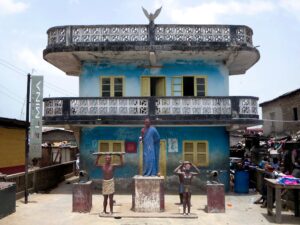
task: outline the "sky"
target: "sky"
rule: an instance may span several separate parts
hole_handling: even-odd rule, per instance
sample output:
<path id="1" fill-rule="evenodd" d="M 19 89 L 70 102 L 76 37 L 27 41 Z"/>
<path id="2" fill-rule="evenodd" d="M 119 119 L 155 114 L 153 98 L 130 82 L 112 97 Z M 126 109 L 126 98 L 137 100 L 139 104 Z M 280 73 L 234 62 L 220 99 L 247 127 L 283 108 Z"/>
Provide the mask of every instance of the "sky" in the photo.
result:
<path id="1" fill-rule="evenodd" d="M 25 120 L 26 78 L 27 73 L 44 76 L 44 97 L 67 97 L 78 96 L 78 77 L 66 75 L 60 70 L 43 60 L 42 53 L 47 45 L 47 36 L 46 32 L 50 27 L 63 25 L 122 24 L 147 24 L 148 22 L 141 9 L 141 5 L 152 13 L 161 6 L 163 7 L 159 17 L 154 21 L 158 24 L 214 24 L 247 25 L 253 29 L 253 43 L 260 52 L 260 60 L 243 75 L 230 76 L 229 83 L 230 96 L 259 96 L 259 103 L 270 100 L 284 93 L 300 88 L 300 4 L 300 0 L 153 0 L 53 0 L 49 1 L 35 0 L 0 0 L 0 117 L 12 118 Z"/>

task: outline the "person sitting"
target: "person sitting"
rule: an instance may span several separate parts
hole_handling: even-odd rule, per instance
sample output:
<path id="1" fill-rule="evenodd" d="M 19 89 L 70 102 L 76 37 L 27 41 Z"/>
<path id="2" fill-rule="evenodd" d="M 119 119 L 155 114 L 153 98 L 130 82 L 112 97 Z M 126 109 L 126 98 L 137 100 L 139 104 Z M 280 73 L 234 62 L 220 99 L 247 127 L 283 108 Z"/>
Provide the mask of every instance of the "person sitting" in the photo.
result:
<path id="1" fill-rule="evenodd" d="M 279 171 L 280 169 L 280 165 L 279 161 L 277 157 L 273 158 L 273 159 L 271 163 L 271 166 L 275 169 L 273 170 Z"/>

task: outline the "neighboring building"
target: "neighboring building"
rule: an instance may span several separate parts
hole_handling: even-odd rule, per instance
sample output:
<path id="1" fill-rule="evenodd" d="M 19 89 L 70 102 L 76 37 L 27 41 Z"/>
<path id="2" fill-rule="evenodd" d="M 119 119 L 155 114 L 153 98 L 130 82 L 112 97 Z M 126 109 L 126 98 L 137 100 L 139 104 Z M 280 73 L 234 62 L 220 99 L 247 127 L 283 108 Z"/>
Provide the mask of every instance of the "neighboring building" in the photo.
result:
<path id="1" fill-rule="evenodd" d="M 160 171 L 162 175 L 166 176 L 167 188 L 176 190 L 178 179 L 172 172 L 181 159 L 193 161 L 203 172 L 200 179 L 196 178 L 196 183 L 204 187 L 207 177 L 207 170 L 221 170 L 221 181 L 229 186 L 229 131 L 259 124 L 257 108 L 258 97 L 242 96 L 229 96 L 229 76 L 244 73 L 259 60 L 259 53 L 252 43 L 252 30 L 247 26 L 224 25 L 157 25 L 152 22 L 148 25 L 105 25 L 83 26 L 65 26 L 53 27 L 48 30 L 48 44 L 43 53 L 44 59 L 69 75 L 79 76 L 79 97 L 67 98 L 45 98 L 44 126 L 65 126 L 75 131 L 79 138 L 81 167 L 87 170 L 91 178 L 99 180 L 102 176 L 101 170 L 95 167 L 95 157 L 91 153 L 101 151 L 125 151 L 125 166 L 116 171 L 117 183 L 122 182 L 121 188 L 128 188 L 134 175 L 138 174 L 142 165 L 142 150 L 138 145 L 138 137 L 145 117 L 150 117 L 160 134 L 161 138 Z"/>
<path id="2" fill-rule="evenodd" d="M 0 118 L 0 173 L 11 174 L 25 171 L 25 150 L 26 128 L 26 123 L 27 122 L 13 119 Z"/>
<path id="3" fill-rule="evenodd" d="M 296 90 L 286 93 L 272 100 L 261 103 L 259 106 L 262 107 L 262 115 L 264 122 L 263 127 L 264 131 L 264 135 L 291 135 L 296 134 L 296 132 L 300 131 L 300 89 L 296 89 Z"/>
<path id="4" fill-rule="evenodd" d="M 75 137 L 73 131 L 69 130 L 60 129 L 56 129 L 52 128 L 53 129 L 44 130 L 42 133 L 42 157 L 40 162 L 40 166 L 43 167 L 48 166 L 54 164 L 68 162 L 72 160 L 76 160 L 76 154 L 78 153 L 78 149 Z"/>

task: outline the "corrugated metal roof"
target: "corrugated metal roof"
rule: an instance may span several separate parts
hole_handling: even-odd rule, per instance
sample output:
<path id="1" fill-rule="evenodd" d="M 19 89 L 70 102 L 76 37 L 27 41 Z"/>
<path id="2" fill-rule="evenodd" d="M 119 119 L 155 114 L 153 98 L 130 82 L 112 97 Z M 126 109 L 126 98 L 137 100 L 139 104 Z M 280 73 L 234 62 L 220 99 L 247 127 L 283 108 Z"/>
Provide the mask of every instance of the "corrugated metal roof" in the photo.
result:
<path id="1" fill-rule="evenodd" d="M 264 102 L 258 105 L 261 107 L 265 105 L 275 101 L 282 98 L 291 96 L 298 93 L 299 92 L 300 94 L 300 88 L 295 90 L 294 90 L 286 93 L 275 98 L 271 100 Z"/>
<path id="2" fill-rule="evenodd" d="M 16 120 L 18 119 L 12 119 L 8 118 L 0 117 L 0 127 L 10 127 L 25 128 L 27 127 L 26 121 Z"/>

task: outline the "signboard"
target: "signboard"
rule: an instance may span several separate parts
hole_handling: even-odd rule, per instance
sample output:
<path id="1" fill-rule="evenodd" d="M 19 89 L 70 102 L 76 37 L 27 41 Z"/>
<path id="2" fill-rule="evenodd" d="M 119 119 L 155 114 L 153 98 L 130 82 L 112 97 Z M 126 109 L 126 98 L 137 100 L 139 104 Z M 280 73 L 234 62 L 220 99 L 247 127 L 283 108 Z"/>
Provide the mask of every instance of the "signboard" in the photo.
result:
<path id="1" fill-rule="evenodd" d="M 42 154 L 41 146 L 42 142 L 42 121 L 43 99 L 43 76 L 32 76 L 31 79 L 31 108 L 30 113 L 31 117 L 30 130 L 30 141 L 29 139 L 30 144 L 29 157 L 30 163 L 33 158 L 41 158 Z"/>

